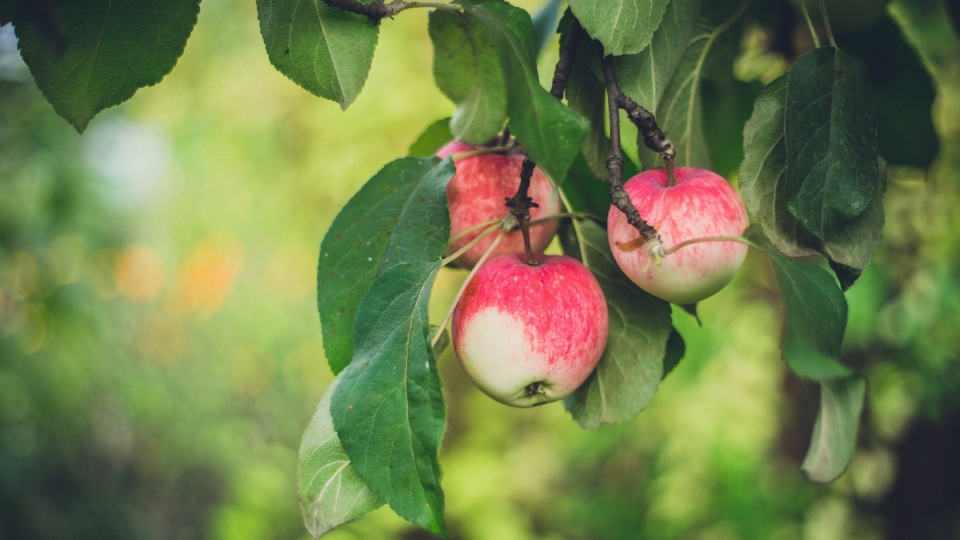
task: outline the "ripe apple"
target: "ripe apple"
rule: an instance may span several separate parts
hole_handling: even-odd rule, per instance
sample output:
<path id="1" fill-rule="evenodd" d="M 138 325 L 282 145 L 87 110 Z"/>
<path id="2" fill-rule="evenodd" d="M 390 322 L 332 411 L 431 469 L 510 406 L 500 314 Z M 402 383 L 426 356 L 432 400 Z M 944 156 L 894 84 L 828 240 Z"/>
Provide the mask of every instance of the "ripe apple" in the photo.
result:
<path id="1" fill-rule="evenodd" d="M 473 156 L 455 160 L 457 172 L 447 185 L 448 205 L 451 223 L 451 239 L 481 223 L 503 218 L 508 211 L 504 200 L 515 195 L 520 181 L 519 176 L 524 154 L 521 150 L 516 149 L 505 155 L 492 153 Z M 540 207 L 530 209 L 531 221 L 554 215 L 560 211 L 559 196 L 550 180 L 539 168 L 535 168 L 530 183 L 528 194 Z M 548 245 L 556 232 L 557 224 L 555 220 L 530 227 L 531 250 L 540 254 Z M 494 240 L 494 235 L 489 235 L 455 260 L 457 264 L 466 268 L 473 268 Z M 517 230 L 504 236 L 490 257 L 508 253 L 516 253 L 525 251 L 521 231 Z M 457 141 L 446 144 L 435 155 L 442 157 L 477 150 L 479 147 Z M 482 228 L 467 234 L 450 243 L 447 252 L 448 256 L 463 247 L 481 233 Z"/>
<path id="2" fill-rule="evenodd" d="M 465 372 L 482 391 L 501 403 L 518 407 L 528 407 L 561 399 L 572 393 L 589 376 L 602 355 L 608 337 L 608 312 L 604 296 L 597 281 L 588 269 L 571 257 L 536 254 L 539 265 L 528 265 L 523 254 L 508 254 L 489 261 L 479 269 L 468 284 L 454 312 L 452 324 L 452 339 L 455 352 Z"/>
<path id="3" fill-rule="evenodd" d="M 658 231 L 664 248 L 668 248 L 688 240 L 713 236 L 740 236 L 748 225 L 747 211 L 740 197 L 724 178 L 712 172 L 692 167 L 676 167 L 675 172 L 675 185 L 669 187 L 666 169 L 649 170 L 635 176 L 624 185 L 624 189 L 644 220 Z M 616 243 L 627 244 L 640 237 L 619 209 L 611 207 L 608 217 L 608 237 L 611 250 L 619 266 L 630 279 L 648 293 L 677 304 L 690 304 L 698 302 L 716 293 L 733 279 L 745 259 L 748 246 L 734 241 L 710 241 L 692 244 L 664 257 L 659 267 L 645 248 L 623 251 Z"/>

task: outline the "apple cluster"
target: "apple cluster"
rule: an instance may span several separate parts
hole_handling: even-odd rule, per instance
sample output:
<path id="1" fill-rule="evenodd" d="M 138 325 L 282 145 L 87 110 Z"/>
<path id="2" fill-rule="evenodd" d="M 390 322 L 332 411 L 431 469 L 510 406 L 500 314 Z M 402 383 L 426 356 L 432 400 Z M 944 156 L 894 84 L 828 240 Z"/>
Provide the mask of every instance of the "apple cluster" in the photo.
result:
<path id="1" fill-rule="evenodd" d="M 603 292 L 594 275 L 575 258 L 542 254 L 558 229 L 555 217 L 561 211 L 557 189 L 539 168 L 534 169 L 528 193 L 539 206 L 530 210 L 532 223 L 529 233 L 534 265 L 525 260 L 522 234 L 517 230 L 506 232 L 496 245 L 490 233 L 457 257 L 456 264 L 473 270 L 453 311 L 452 338 L 455 353 L 466 374 L 485 394 L 509 406 L 528 407 L 562 399 L 572 393 L 585 381 L 600 360 L 607 342 L 609 315 Z M 618 208 L 610 207 L 607 225 L 611 253 L 627 277 L 646 292 L 675 304 L 692 304 L 715 294 L 732 280 L 746 257 L 745 244 L 722 238 L 742 235 L 748 223 L 745 207 L 736 191 L 718 174 L 691 167 L 677 167 L 672 182 L 665 168 L 645 171 L 628 181 L 623 187 L 643 219 L 657 230 L 668 254 L 661 260 L 638 245 L 639 234 Z M 524 153 L 518 147 L 505 153 L 477 153 L 478 147 L 455 141 L 438 150 L 438 157 L 454 156 L 457 172 L 446 187 L 451 226 L 451 240 L 447 255 L 455 254 L 484 232 L 482 224 L 504 219 L 508 214 L 503 202 L 517 192 Z M 682 249 L 668 249 L 683 243 Z"/>

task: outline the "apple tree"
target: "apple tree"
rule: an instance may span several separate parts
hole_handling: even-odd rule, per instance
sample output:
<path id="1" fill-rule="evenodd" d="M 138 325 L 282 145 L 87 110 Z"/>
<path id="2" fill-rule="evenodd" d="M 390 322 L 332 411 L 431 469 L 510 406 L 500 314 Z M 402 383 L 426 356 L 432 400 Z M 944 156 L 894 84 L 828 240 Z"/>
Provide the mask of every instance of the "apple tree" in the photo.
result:
<path id="1" fill-rule="evenodd" d="M 345 205 L 322 240 L 318 269 L 318 302 L 326 356 L 335 378 L 303 436 L 298 473 L 304 523 L 314 537 L 386 504 L 404 519 L 446 536 L 439 450 L 447 420 L 437 357 L 451 342 L 445 324 L 431 325 L 426 308 L 436 273 L 485 240 L 491 246 L 467 265 L 479 270 L 497 242 L 512 236 L 531 266 L 544 246 L 531 248 L 531 228 L 550 222 L 564 253 L 590 271 L 606 303 L 610 326 L 587 377 L 563 401 L 573 420 L 586 429 L 625 422 L 640 413 L 653 399 L 661 381 L 685 355 L 683 339 L 672 325 L 670 302 L 640 288 L 621 268 L 619 251 L 647 255 L 651 265 L 665 264 L 688 246 L 710 243 L 745 244 L 767 255 L 776 277 L 784 316 L 780 355 L 793 373 L 820 384 L 820 410 L 802 469 L 811 482 L 832 483 L 850 464 L 867 388 L 865 377 L 839 359 L 848 312 L 844 291 L 854 285 L 877 249 L 884 220 L 885 162 L 880 153 L 899 146 L 883 142 L 889 126 L 878 120 L 870 71 L 854 50 L 837 44 L 824 1 L 574 0 L 547 0 L 535 16 L 503 0 L 455 0 L 451 3 L 392 0 L 257 0 L 260 29 L 272 65 L 299 86 L 346 109 L 364 88 L 381 28 L 408 9 L 430 9 L 428 32 L 434 46 L 433 76 L 438 87 L 457 106 L 454 115 L 429 127 L 410 149 L 410 156 L 388 163 Z M 160 82 L 176 63 L 196 21 L 201 1 L 0 0 L 0 24 L 14 23 L 22 57 L 53 108 L 81 132 L 98 112 L 130 98 L 140 88 Z M 653 220 L 623 184 L 642 170 L 662 168 L 665 189 L 672 188 L 684 171 L 719 168 L 718 146 L 725 147 L 723 176 L 734 177 L 752 225 L 727 235 L 668 242 L 663 219 Z M 733 81 L 733 48 L 749 17 L 776 43 L 801 41 L 780 74 L 742 103 L 725 108 L 747 114 L 720 118 L 705 114 L 705 80 Z M 449 189 L 465 160 L 512 157 L 513 195 L 499 198 L 495 217 L 461 226 Z M 559 54 L 549 90 L 541 84 L 537 56 L 550 41 L 559 44 Z M 544 217 L 530 212 L 546 204 L 530 180 L 545 173 L 562 201 Z M 631 242 L 612 242 L 607 235 L 607 212 L 627 225 Z M 662 209 L 677 223 L 693 220 L 691 208 L 674 200 Z M 695 211 L 710 219 L 717 200 L 706 195 Z M 437 152 L 450 141 L 461 141 L 454 153 Z M 783 18 L 804 21 L 798 34 Z M 467 210 L 479 201 L 456 201 Z M 683 307 L 696 313 L 695 297 Z"/>

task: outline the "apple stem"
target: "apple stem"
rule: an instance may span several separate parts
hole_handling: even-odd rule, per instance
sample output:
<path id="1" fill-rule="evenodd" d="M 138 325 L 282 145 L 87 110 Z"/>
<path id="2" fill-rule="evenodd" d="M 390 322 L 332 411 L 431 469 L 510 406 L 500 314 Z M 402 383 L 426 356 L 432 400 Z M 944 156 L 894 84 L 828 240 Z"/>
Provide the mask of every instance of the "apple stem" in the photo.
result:
<path id="1" fill-rule="evenodd" d="M 522 162 L 520 176 L 520 184 L 516 194 L 512 197 L 506 198 L 505 200 L 510 212 L 517 220 L 522 233 L 524 244 L 526 263 L 532 266 L 537 264 L 530 243 L 529 229 L 530 219 L 530 215 L 529 208 L 539 207 L 528 194 L 529 185 L 535 165 L 533 161 L 526 157 Z"/>
<path id="2" fill-rule="evenodd" d="M 530 217 L 529 208 L 539 207 L 528 195 L 529 185 L 536 163 L 527 156 L 522 163 L 520 175 L 520 184 L 515 195 L 506 199 L 506 205 L 518 221 L 523 237 L 526 263 L 532 267 L 538 264 L 531 247 L 529 233 Z M 560 56 L 555 68 L 552 85 L 550 92 L 558 101 L 562 99 L 576 55 L 577 48 L 584 32 L 578 20 L 573 19 L 569 32 L 561 48 Z"/>
<path id="3" fill-rule="evenodd" d="M 431 341 L 431 347 L 435 347 L 438 342 L 451 318 L 453 313 L 467 286 L 475 274 L 486 261 L 504 236 L 504 232 L 502 229 L 491 245 L 484 253 L 473 268 L 468 274 L 457 293 L 448 311 Z"/>
<path id="4" fill-rule="evenodd" d="M 502 228 L 501 225 L 502 220 L 497 220 L 487 224 L 488 228 L 461 248 L 441 261 L 441 266 L 445 266 L 458 258 L 477 244 L 490 234 Z"/>
<path id="5" fill-rule="evenodd" d="M 664 251 L 664 255 L 670 255 L 687 246 L 699 243 L 712 242 L 724 242 L 729 241 L 742 243 L 755 248 L 759 249 L 757 245 L 741 236 L 709 236 L 684 241 L 677 244 Z"/>
<path id="6" fill-rule="evenodd" d="M 617 80 L 612 56 L 604 56 L 601 50 L 601 58 L 608 96 L 611 148 L 606 164 L 609 178 L 611 203 L 625 215 L 629 224 L 637 229 L 647 246 L 649 251 L 659 260 L 662 255 L 662 248 L 659 233 L 642 218 L 623 187 L 623 169 L 624 165 L 620 140 L 619 115 L 619 109 L 624 99 L 629 99 L 624 96 L 620 90 Z M 662 135 L 649 112 L 630 100 L 635 105 L 649 117 L 654 129 Z M 665 138 L 661 137 L 672 153 L 674 148 Z"/>

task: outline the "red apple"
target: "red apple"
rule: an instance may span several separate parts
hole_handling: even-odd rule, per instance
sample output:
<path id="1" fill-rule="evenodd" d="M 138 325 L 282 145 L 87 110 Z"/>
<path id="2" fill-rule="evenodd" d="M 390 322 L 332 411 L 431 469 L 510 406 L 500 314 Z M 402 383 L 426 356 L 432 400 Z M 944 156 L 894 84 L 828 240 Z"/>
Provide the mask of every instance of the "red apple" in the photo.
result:
<path id="1" fill-rule="evenodd" d="M 508 254 L 489 261 L 479 269 L 468 284 L 454 312 L 452 326 L 452 339 L 455 352 L 465 372 L 484 393 L 505 404 L 518 407 L 528 407 L 562 399 L 578 388 L 594 369 L 605 348 L 608 332 L 608 310 L 600 286 L 589 270 L 576 260 L 565 256 L 536 255 L 539 265 L 527 265 L 523 254 Z"/>
<path id="2" fill-rule="evenodd" d="M 658 230 L 664 249 L 688 240 L 713 236 L 740 236 L 748 225 L 747 211 L 740 197 L 724 178 L 710 171 L 689 167 L 677 167 L 675 171 L 676 185 L 668 186 L 666 169 L 649 170 L 635 176 L 624 185 L 624 189 L 644 220 Z M 611 250 L 619 266 L 630 279 L 648 293 L 677 304 L 696 303 L 716 293 L 733 279 L 745 259 L 748 246 L 735 241 L 712 241 L 692 244 L 664 257 L 659 266 L 645 247 L 625 252 L 616 243 L 626 244 L 640 237 L 619 209 L 611 207 L 608 217 L 608 236 Z"/>
<path id="3" fill-rule="evenodd" d="M 455 160 L 457 171 L 447 186 L 448 205 L 451 222 L 451 239 L 478 224 L 502 218 L 509 212 L 504 200 L 515 195 L 519 185 L 519 174 L 524 155 L 521 150 L 515 150 L 506 155 L 492 153 L 473 156 Z M 531 221 L 559 213 L 560 203 L 558 195 L 551 181 L 539 168 L 535 168 L 530 183 L 528 194 L 540 207 L 530 209 Z M 539 254 L 547 247 L 556 232 L 557 224 L 555 220 L 530 227 L 531 249 Z M 494 240 L 495 235 L 489 235 L 458 258 L 455 263 L 466 268 L 473 268 Z M 491 256 L 524 251 L 522 234 L 517 230 L 504 236 Z M 473 151 L 479 148 L 462 142 L 450 142 L 435 154 L 440 157 Z M 483 228 L 465 235 L 450 243 L 447 252 L 448 256 L 463 247 L 481 233 Z"/>

